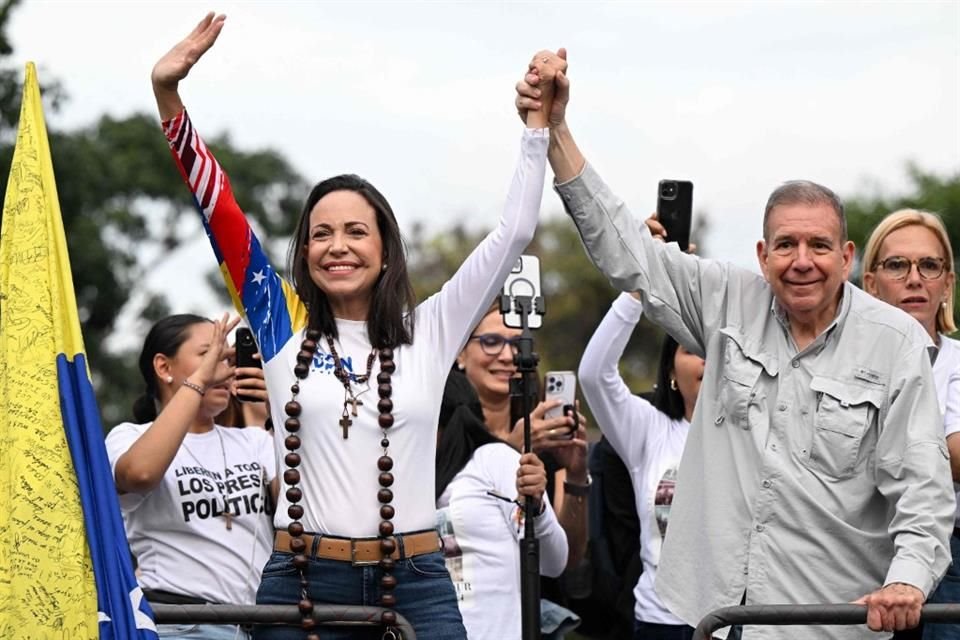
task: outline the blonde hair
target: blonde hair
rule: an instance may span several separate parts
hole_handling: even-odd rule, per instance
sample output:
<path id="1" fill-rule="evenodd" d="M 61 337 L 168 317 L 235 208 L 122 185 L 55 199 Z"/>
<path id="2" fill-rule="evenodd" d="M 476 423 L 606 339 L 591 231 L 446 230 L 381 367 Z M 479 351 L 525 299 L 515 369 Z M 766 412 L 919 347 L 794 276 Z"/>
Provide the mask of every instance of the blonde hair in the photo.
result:
<path id="1" fill-rule="evenodd" d="M 939 216 L 934 213 L 913 209 L 901 209 L 886 216 L 874 229 L 867 242 L 863 259 L 864 271 L 872 273 L 876 272 L 879 250 L 889 234 L 899 229 L 913 225 L 920 225 L 932 231 L 940 242 L 945 254 L 947 274 L 954 272 L 954 255 L 945 226 Z M 955 285 L 946 291 L 946 306 L 941 306 L 936 315 L 936 328 L 938 332 L 948 334 L 955 332 L 957 328 L 953 314 Z"/>

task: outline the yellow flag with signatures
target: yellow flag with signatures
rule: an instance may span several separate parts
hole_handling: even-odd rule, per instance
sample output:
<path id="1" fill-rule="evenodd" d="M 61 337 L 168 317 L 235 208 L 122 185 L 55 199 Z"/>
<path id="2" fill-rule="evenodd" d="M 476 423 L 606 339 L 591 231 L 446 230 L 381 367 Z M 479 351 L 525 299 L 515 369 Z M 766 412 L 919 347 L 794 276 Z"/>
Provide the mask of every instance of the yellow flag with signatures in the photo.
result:
<path id="1" fill-rule="evenodd" d="M 5 640 L 155 638 L 152 620 L 132 573 L 117 500 L 103 443 L 103 434 L 86 362 L 35 65 L 27 65 L 18 133 L 0 221 L 0 637 Z"/>

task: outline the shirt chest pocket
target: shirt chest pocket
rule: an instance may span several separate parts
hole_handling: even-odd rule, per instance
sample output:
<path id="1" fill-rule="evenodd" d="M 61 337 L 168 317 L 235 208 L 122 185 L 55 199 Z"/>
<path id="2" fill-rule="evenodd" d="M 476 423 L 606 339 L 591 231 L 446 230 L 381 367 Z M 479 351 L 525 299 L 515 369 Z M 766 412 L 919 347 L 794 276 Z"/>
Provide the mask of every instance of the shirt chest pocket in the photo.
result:
<path id="1" fill-rule="evenodd" d="M 746 357 L 733 341 L 729 340 L 722 373 L 722 384 L 718 394 L 721 402 L 715 423 L 718 427 L 725 423 L 745 429 L 749 429 L 749 408 L 755 397 L 755 389 L 763 368 L 761 364 Z"/>
<path id="2" fill-rule="evenodd" d="M 806 466 L 812 470 L 837 479 L 843 479 L 854 475 L 866 459 L 865 454 L 871 443 L 875 443 L 875 434 L 869 430 L 876 422 L 883 399 L 882 389 L 862 386 L 856 383 L 815 376 L 809 385 L 816 394 L 817 402 L 810 444 L 807 448 Z"/>

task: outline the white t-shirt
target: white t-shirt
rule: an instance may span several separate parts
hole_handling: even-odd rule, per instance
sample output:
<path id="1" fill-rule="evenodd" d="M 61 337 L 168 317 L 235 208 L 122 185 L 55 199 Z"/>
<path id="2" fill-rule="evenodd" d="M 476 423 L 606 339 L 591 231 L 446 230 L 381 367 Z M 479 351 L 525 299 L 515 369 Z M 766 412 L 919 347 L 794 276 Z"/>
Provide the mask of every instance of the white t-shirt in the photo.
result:
<path id="1" fill-rule="evenodd" d="M 494 443 L 478 447 L 471 459 L 447 486 L 437 502 L 437 528 L 442 540 L 446 564 L 457 592 L 458 603 L 468 637 L 480 640 L 491 638 L 508 640 L 521 638 L 520 559 L 519 541 L 524 536 L 520 508 L 515 504 L 487 495 L 488 490 L 510 498 L 517 498 L 516 476 L 521 454 L 506 444 Z M 555 577 L 561 574 L 567 562 L 567 538 L 548 502 L 544 512 L 535 519 L 535 531 L 540 542 L 540 570 L 543 575 Z"/>
<path id="2" fill-rule="evenodd" d="M 949 338 L 940 334 L 940 347 L 935 361 L 933 365 L 933 372 L 940 408 L 944 418 L 944 431 L 945 437 L 960 431 L 960 341 Z M 958 505 L 955 523 L 960 527 L 960 490 L 957 494 Z M 960 489 L 956 482 L 955 489 Z"/>
<path id="3" fill-rule="evenodd" d="M 147 494 L 126 493 L 119 497 L 129 544 L 140 568 L 139 584 L 145 589 L 155 589 L 203 599 L 210 603 L 254 604 L 262 569 L 272 550 L 273 532 L 269 516 L 264 510 L 269 484 L 277 474 L 272 441 L 268 433 L 258 428 L 239 429 L 218 426 L 203 434 L 188 433 L 159 485 Z M 123 423 L 111 430 L 106 439 L 107 452 L 114 474 L 117 461 L 151 425 Z M 229 530 L 223 513 L 225 504 L 232 515 Z"/>
<path id="4" fill-rule="evenodd" d="M 621 293 L 594 333 L 581 359 L 579 374 L 583 394 L 602 432 L 628 468 L 633 486 L 640 525 L 640 553 L 643 571 L 634 590 L 636 619 L 644 622 L 673 625 L 687 624 L 667 610 L 654 589 L 654 581 L 673 497 L 677 472 L 690 424 L 686 419 L 673 420 L 643 399 L 632 394 L 618 372 L 618 364 L 629 339 L 642 314 L 642 304 L 627 293 Z"/>

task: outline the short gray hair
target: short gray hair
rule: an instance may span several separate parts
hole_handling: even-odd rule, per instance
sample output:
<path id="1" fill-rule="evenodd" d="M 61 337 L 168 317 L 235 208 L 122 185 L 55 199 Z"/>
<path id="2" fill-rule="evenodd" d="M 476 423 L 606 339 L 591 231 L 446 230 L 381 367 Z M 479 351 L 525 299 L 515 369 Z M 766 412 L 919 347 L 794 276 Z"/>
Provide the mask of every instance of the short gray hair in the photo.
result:
<path id="1" fill-rule="evenodd" d="M 771 193 L 766 204 L 763 221 L 763 236 L 765 240 L 769 240 L 769 232 L 768 223 L 771 212 L 777 206 L 802 204 L 810 206 L 827 205 L 832 208 L 837 215 L 840 227 L 840 240 L 844 243 L 847 239 L 847 224 L 843 204 L 839 197 L 830 189 L 814 182 L 805 180 L 796 180 L 786 182 Z"/>

